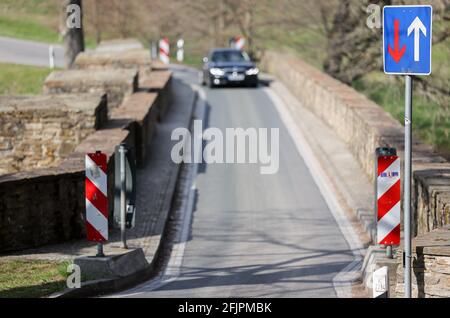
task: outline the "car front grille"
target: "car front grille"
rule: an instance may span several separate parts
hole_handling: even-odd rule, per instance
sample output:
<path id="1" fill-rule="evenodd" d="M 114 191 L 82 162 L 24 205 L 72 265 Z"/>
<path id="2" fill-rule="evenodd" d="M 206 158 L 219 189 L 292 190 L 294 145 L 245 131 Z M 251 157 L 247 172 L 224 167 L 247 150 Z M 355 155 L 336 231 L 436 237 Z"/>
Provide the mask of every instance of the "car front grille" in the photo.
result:
<path id="1" fill-rule="evenodd" d="M 223 69 L 226 75 L 230 75 L 234 73 L 241 75 L 245 75 L 245 73 L 246 69 L 242 68 L 225 68 Z"/>

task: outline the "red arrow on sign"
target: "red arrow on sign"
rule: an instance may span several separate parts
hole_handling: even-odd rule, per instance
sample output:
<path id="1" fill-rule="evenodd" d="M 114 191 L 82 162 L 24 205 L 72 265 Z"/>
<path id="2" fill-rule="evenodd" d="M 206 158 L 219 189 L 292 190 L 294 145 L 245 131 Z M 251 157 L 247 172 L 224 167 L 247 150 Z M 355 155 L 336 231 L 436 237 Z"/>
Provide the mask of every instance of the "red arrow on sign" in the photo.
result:
<path id="1" fill-rule="evenodd" d="M 394 20 L 394 48 L 393 50 L 390 44 L 388 44 L 388 49 L 389 53 L 397 64 L 400 61 L 404 54 L 406 50 L 406 45 L 404 45 L 400 51 L 399 46 L 400 46 L 399 39 L 399 35 L 400 23 L 398 19 Z"/>

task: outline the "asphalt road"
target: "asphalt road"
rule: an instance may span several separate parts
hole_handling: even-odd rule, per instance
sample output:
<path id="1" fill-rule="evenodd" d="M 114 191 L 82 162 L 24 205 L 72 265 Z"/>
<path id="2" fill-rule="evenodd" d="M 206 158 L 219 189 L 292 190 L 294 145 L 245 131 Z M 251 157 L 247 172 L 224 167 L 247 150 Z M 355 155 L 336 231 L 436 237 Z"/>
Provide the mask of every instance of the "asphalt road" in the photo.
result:
<path id="1" fill-rule="evenodd" d="M 0 37 L 0 62 L 35 66 L 48 67 L 49 65 L 49 44 L 4 37 Z M 64 51 L 62 46 L 58 45 L 54 45 L 55 55 L 55 67 L 64 67 Z"/>
<path id="2" fill-rule="evenodd" d="M 236 88 L 204 89 L 207 99 L 206 126 L 219 128 L 224 131 L 228 128 L 280 128 L 280 171 L 273 175 L 261 175 L 259 164 L 222 164 L 202 165 L 196 178 L 197 196 L 193 214 L 191 232 L 185 248 L 179 278 L 156 289 L 154 284 L 144 284 L 119 295 L 127 297 L 337 297 L 332 282 L 334 276 L 353 261 L 353 254 L 303 160 L 297 150 L 274 105 L 263 87 L 255 89 L 247 88 Z M 196 81 L 195 76 L 184 74 L 188 81 Z"/>

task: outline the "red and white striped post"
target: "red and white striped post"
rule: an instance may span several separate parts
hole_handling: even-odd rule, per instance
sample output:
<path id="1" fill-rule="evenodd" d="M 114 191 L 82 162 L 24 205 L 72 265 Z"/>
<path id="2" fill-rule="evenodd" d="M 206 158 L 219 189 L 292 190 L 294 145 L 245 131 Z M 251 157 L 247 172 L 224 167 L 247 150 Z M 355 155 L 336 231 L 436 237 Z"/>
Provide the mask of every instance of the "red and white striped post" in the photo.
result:
<path id="1" fill-rule="evenodd" d="M 169 58 L 170 52 L 170 47 L 169 40 L 168 38 L 164 38 L 160 40 L 159 45 L 159 52 L 160 60 L 165 64 L 169 64 L 170 62 L 170 56 Z"/>
<path id="2" fill-rule="evenodd" d="M 245 38 L 241 36 L 237 36 L 235 39 L 235 44 L 234 44 L 236 49 L 243 50 L 246 42 Z"/>
<path id="3" fill-rule="evenodd" d="M 103 246 L 102 244 L 108 240 L 108 208 L 107 185 L 107 159 L 106 155 L 98 151 L 95 153 L 86 154 L 85 161 L 86 166 L 85 189 L 86 215 L 86 220 L 87 240 L 99 243 L 98 244 L 98 252 L 97 256 L 103 256 Z"/>
<path id="4" fill-rule="evenodd" d="M 377 238 L 378 244 L 387 246 L 398 245 L 400 244 L 400 225 L 401 197 L 400 158 L 397 156 L 390 155 L 386 156 L 378 156 L 378 162 L 377 191 Z"/>

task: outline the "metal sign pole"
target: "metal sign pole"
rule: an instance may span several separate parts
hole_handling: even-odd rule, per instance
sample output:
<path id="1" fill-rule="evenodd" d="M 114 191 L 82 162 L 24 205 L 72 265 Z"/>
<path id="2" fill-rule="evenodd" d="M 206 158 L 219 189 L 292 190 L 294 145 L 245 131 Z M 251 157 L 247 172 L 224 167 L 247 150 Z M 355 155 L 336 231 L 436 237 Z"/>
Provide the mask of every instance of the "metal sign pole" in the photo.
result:
<path id="1" fill-rule="evenodd" d="M 405 161 L 404 159 L 405 165 L 404 194 L 404 236 L 405 244 L 404 242 L 405 260 L 404 278 L 405 286 L 405 298 L 411 298 L 411 220 L 411 183 L 412 161 L 412 77 L 406 74 L 405 79 Z"/>
<path id="2" fill-rule="evenodd" d="M 126 158 L 126 154 L 127 150 L 123 144 L 119 146 L 120 160 L 120 174 L 121 180 L 120 203 L 120 220 L 121 236 L 122 248 L 127 249 L 126 236 L 126 164 L 125 162 Z"/>
<path id="3" fill-rule="evenodd" d="M 97 252 L 96 257 L 105 257 L 105 255 L 103 251 L 103 243 L 97 243 Z"/>
<path id="4" fill-rule="evenodd" d="M 403 206 L 404 216 L 404 289 L 406 298 L 411 298 L 412 294 L 411 278 L 412 266 L 411 214 L 412 155 L 412 75 L 420 75 L 427 76 L 431 74 L 433 6 L 429 5 L 395 5 L 383 7 L 383 58 L 384 70 L 385 74 L 405 75 L 405 156 Z"/>
<path id="5" fill-rule="evenodd" d="M 393 259 L 392 245 L 387 245 L 386 248 L 386 257 L 390 259 Z"/>

